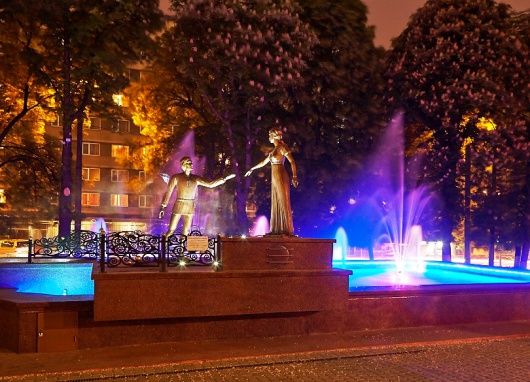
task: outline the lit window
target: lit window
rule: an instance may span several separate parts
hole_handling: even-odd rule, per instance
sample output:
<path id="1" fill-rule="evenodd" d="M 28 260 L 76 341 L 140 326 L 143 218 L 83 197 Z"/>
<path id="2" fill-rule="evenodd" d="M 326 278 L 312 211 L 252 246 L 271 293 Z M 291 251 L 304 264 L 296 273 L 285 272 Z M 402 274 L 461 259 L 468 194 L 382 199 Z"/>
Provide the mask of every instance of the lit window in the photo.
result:
<path id="1" fill-rule="evenodd" d="M 101 130 L 101 124 L 102 126 L 101 118 L 95 117 L 91 117 L 90 120 L 89 129 L 92 130 Z"/>
<path id="2" fill-rule="evenodd" d="M 100 181 L 100 169 L 98 168 L 83 168 L 82 171 L 82 179 L 85 181 Z"/>
<path id="3" fill-rule="evenodd" d="M 112 99 L 113 97 L 113 102 L 118 106 L 123 106 L 124 101 L 124 97 L 123 94 L 113 94 Z"/>
<path id="4" fill-rule="evenodd" d="M 51 123 L 52 127 L 53 126 L 59 127 L 62 126 L 62 120 L 60 115 L 56 113 L 54 115 L 54 119 Z"/>
<path id="5" fill-rule="evenodd" d="M 100 145 L 101 144 L 97 143 L 84 142 L 83 144 L 82 151 L 83 155 L 98 156 L 100 155 Z"/>
<path id="6" fill-rule="evenodd" d="M 7 200 L 4 189 L 0 189 L 0 204 L 6 204 L 7 202 Z"/>
<path id="7" fill-rule="evenodd" d="M 145 171 L 139 171 L 138 175 L 139 181 L 145 182 L 146 178 L 146 174 Z"/>
<path id="8" fill-rule="evenodd" d="M 128 158 L 129 154 L 129 146 L 125 145 L 117 145 L 113 144 L 112 147 L 112 157 L 117 158 Z"/>
<path id="9" fill-rule="evenodd" d="M 100 204 L 100 194 L 98 193 L 82 193 L 82 206 L 99 206 Z"/>
<path id="10" fill-rule="evenodd" d="M 129 180 L 129 171 L 127 170 L 120 170 L 112 169 L 111 172 L 111 181 L 114 182 L 128 182 Z"/>
<path id="11" fill-rule="evenodd" d="M 128 120 L 118 120 L 118 128 L 119 132 L 130 132 L 130 121 Z"/>
<path id="12" fill-rule="evenodd" d="M 148 208 L 152 207 L 152 196 L 150 195 L 139 195 L 139 207 L 142 208 Z"/>
<path id="13" fill-rule="evenodd" d="M 128 207 L 128 195 L 126 194 L 111 194 L 111 206 L 116 207 Z"/>

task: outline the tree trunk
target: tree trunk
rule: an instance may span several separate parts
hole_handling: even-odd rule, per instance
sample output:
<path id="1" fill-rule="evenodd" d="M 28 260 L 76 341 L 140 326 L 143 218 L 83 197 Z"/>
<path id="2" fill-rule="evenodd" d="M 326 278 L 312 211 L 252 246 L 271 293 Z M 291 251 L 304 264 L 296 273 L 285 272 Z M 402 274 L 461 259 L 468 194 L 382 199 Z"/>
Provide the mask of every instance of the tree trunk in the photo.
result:
<path id="1" fill-rule="evenodd" d="M 490 223 L 490 227 L 489 231 L 490 235 L 489 241 L 488 262 L 489 266 L 494 266 L 495 253 L 496 231 L 496 218 L 497 214 L 496 191 L 496 177 L 495 166 L 496 165 L 492 164 L 491 192 L 490 197 L 491 204 L 490 206 L 491 212 Z"/>
<path id="2" fill-rule="evenodd" d="M 471 228 L 471 195 L 470 191 L 471 187 L 471 144 L 467 144 L 465 148 L 465 164 L 464 207 L 464 259 L 466 264 L 470 264 L 471 262 L 470 234 Z"/>
<path id="3" fill-rule="evenodd" d="M 252 134 L 250 122 L 250 111 L 247 106 L 246 121 L 246 126 L 245 144 L 244 167 L 245 172 L 252 167 L 252 158 L 251 154 L 252 144 Z M 243 225 L 243 230 L 244 228 L 247 233 L 249 229 L 249 220 L 246 211 L 246 204 L 247 204 L 251 181 L 250 177 L 245 177 L 242 191 L 244 196 L 245 202 L 244 217 L 240 223 Z"/>
<path id="4" fill-rule="evenodd" d="M 514 268 L 521 268 L 521 262 L 522 246 L 518 245 L 516 245 L 514 251 Z"/>
<path id="5" fill-rule="evenodd" d="M 373 243 L 369 245 L 368 250 L 369 259 L 370 261 L 374 261 L 375 259 L 374 252 L 374 248 Z"/>
<path id="6" fill-rule="evenodd" d="M 451 219 L 448 215 L 447 217 L 447 212 L 445 212 L 441 222 L 442 228 L 442 261 L 447 262 L 451 262 L 452 259 L 451 254 L 452 230 Z"/>
<path id="7" fill-rule="evenodd" d="M 77 118 L 76 145 L 76 157 L 75 174 L 74 191 L 75 189 L 74 209 L 75 213 L 74 218 L 74 229 L 77 236 L 81 230 L 82 214 L 82 175 L 83 157 L 82 153 L 83 139 L 83 130 L 84 116 L 82 112 Z"/>
<path id="8" fill-rule="evenodd" d="M 59 199 L 59 236 L 65 237 L 69 235 L 71 230 L 72 210 L 71 212 L 72 196 L 72 105 L 71 82 L 71 55 L 68 29 L 65 27 L 63 36 L 64 45 L 62 69 L 63 73 L 62 100 L 63 128 L 62 168 L 61 169 L 61 185 Z M 67 16 L 68 10 L 65 10 L 65 26 L 67 25 Z"/>
<path id="9" fill-rule="evenodd" d="M 452 258 L 451 257 L 451 245 L 450 247 L 451 240 L 445 240 L 443 241 L 442 252 L 442 261 L 447 262 L 451 262 Z"/>
<path id="10" fill-rule="evenodd" d="M 529 252 L 530 246 L 528 241 L 526 241 L 523 245 L 521 251 L 520 269 L 527 269 L 528 267 L 528 262 Z"/>
<path id="11" fill-rule="evenodd" d="M 514 266 L 523 269 L 527 269 L 528 265 L 528 261 L 530 242 L 529 243 L 530 237 L 529 211 L 530 203 L 530 160 L 526 160 L 525 171 L 524 185 L 521 192 L 520 198 L 518 198 L 520 213 L 518 214 L 519 218 L 518 229 L 516 233 L 516 240 L 517 244 L 516 249 L 516 259 L 519 254 L 519 261 L 515 262 Z M 519 253 L 517 253 L 518 247 L 519 249 Z"/>
<path id="12" fill-rule="evenodd" d="M 246 214 L 245 210 L 246 196 L 244 185 L 245 182 L 242 179 L 242 171 L 246 171 L 245 169 L 241 169 L 237 154 L 238 154 L 235 144 L 232 126 L 228 123 L 224 123 L 226 129 L 230 152 L 232 172 L 236 175 L 235 179 L 236 185 L 234 198 L 236 206 L 234 219 L 237 223 L 237 230 L 240 232 L 234 232 L 237 234 L 246 234 L 245 228 Z"/>

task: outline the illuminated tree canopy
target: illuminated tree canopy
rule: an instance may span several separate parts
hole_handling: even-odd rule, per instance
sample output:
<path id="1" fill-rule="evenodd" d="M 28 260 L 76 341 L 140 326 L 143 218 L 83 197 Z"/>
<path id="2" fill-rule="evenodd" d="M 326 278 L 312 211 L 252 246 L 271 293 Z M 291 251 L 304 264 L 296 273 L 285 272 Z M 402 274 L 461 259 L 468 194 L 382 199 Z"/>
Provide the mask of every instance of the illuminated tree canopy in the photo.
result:
<path id="1" fill-rule="evenodd" d="M 298 16 L 292 2 L 265 0 L 250 2 L 237 0 L 225 1 L 201 0 L 173 1 L 175 13 L 174 23 L 162 37 L 160 53 L 153 69 L 159 78 L 160 90 L 169 97 L 166 104 L 191 109 L 202 117 L 210 140 L 214 139 L 221 144 L 217 151 L 230 157 L 231 170 L 237 174 L 236 189 L 236 201 L 239 219 L 243 222 L 245 201 L 250 181 L 240 178 L 244 169 L 250 167 L 256 142 L 265 142 L 267 130 L 282 111 L 291 109 L 293 100 L 289 96 L 289 90 L 303 83 L 302 72 L 306 66 L 316 39 L 314 35 Z"/>
<path id="2" fill-rule="evenodd" d="M 491 153 L 503 151 L 508 161 L 528 150 L 525 134 L 524 117 L 528 104 L 528 47 L 515 31 L 512 25 L 512 13 L 509 6 L 490 0 L 430 0 L 412 17 L 406 29 L 393 43 L 387 64 L 387 75 L 389 91 L 388 100 L 394 107 L 404 109 L 409 120 L 420 122 L 425 129 L 432 132 L 427 160 L 426 179 L 435 184 L 444 202 L 440 215 L 440 225 L 445 243 L 451 242 L 451 234 L 460 216 L 460 191 L 457 183 L 462 159 L 461 152 L 465 139 L 477 139 L 480 132 L 475 123 L 463 123 L 465 118 L 472 116 L 471 121 L 482 117 L 494 120 L 498 128 L 486 135 L 482 134 L 492 147 Z"/>

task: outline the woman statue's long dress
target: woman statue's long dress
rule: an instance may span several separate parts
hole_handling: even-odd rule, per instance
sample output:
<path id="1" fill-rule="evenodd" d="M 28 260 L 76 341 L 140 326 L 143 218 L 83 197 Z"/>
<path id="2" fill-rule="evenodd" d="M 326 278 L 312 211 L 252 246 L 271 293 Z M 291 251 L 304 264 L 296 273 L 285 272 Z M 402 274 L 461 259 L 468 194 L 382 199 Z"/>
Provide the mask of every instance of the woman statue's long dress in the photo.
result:
<path id="1" fill-rule="evenodd" d="M 269 141 L 274 144 L 274 148 L 264 160 L 253 167 L 246 174 L 248 177 L 254 170 L 262 167 L 271 162 L 271 205 L 270 234 L 275 235 L 294 235 L 294 231 L 290 198 L 290 191 L 289 176 L 284 166 L 285 157 L 290 163 L 293 175 L 292 183 L 295 188 L 298 185 L 296 164 L 288 147 L 282 140 L 281 130 L 275 129 L 269 130 Z"/>
<path id="2" fill-rule="evenodd" d="M 284 144 L 275 148 L 269 155 L 269 160 L 271 164 L 271 206 L 270 229 L 270 234 L 282 234 L 293 235 L 294 231 L 290 198 L 290 190 L 289 177 L 285 168 L 284 163 L 286 151 Z"/>

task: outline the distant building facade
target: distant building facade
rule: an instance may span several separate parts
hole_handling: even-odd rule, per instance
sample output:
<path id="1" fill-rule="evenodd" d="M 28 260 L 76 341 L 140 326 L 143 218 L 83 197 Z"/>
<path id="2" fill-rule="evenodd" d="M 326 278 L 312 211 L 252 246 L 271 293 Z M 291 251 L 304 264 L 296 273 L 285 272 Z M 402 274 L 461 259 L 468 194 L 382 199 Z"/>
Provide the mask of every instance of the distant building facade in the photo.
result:
<path id="1" fill-rule="evenodd" d="M 81 203 L 82 229 L 96 231 L 102 228 L 108 231 L 148 230 L 151 220 L 155 217 L 154 206 L 160 203 L 154 200 L 150 176 L 141 168 L 134 166 L 132 159 L 135 150 L 142 150 L 142 141 L 147 138 L 141 135 L 139 127 L 134 125 L 131 118 L 104 116 L 89 112 L 85 122 L 82 147 L 82 178 Z M 57 235 L 58 221 L 41 221 L 17 219 L 10 229 L 8 236 L 22 238 L 30 236 L 36 237 Z M 55 121 L 46 123 L 46 133 L 59 138 L 62 137 L 62 120 L 58 115 Z M 0 202 L 4 216 L 9 216 L 9 203 L 0 184 Z M 124 109 L 122 115 L 128 115 L 126 103 L 122 95 L 116 95 L 113 100 Z M 141 70 L 129 69 L 130 81 L 140 80 Z M 76 123 L 73 127 L 73 167 L 76 160 Z"/>

